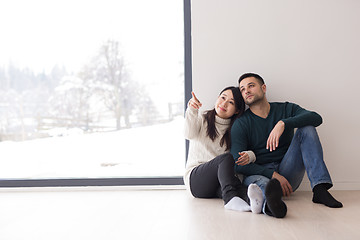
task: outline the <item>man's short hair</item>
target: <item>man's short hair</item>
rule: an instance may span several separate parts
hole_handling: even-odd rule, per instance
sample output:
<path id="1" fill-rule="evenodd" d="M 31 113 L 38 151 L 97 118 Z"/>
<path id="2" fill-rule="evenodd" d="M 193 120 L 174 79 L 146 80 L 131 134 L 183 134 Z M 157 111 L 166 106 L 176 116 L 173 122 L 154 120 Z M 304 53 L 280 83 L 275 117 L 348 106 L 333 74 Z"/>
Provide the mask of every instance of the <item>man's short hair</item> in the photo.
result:
<path id="1" fill-rule="evenodd" d="M 241 81 L 246 78 L 253 77 L 257 79 L 261 85 L 265 84 L 265 83 L 262 77 L 259 75 L 255 73 L 246 73 L 242 75 L 241 75 L 238 81 L 239 85 Z"/>

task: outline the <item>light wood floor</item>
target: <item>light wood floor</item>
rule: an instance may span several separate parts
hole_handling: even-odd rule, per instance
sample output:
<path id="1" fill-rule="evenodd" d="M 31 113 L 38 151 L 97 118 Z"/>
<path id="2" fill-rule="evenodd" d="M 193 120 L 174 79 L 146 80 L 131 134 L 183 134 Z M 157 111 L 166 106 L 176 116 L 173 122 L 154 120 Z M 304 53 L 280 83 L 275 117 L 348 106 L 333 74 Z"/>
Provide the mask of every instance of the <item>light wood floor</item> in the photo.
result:
<path id="1" fill-rule="evenodd" d="M 225 210 L 221 199 L 195 199 L 190 196 L 187 191 L 181 189 L 173 190 L 158 189 L 154 190 L 148 190 L 116 188 L 82 188 L 62 189 L 56 189 L 26 190 L 0 190 L 0 240 L 29 240 L 84 239 L 88 240 L 93 239 L 191 239 L 195 240 L 208 239 L 278 239 L 314 239 L 318 240 L 341 239 L 360 239 L 360 191 L 332 191 L 333 195 L 344 203 L 344 209 L 331 209 L 311 202 L 311 192 L 297 192 L 292 196 L 285 200 L 288 207 L 288 215 L 283 219 L 277 219 L 260 214 L 244 213 Z"/>

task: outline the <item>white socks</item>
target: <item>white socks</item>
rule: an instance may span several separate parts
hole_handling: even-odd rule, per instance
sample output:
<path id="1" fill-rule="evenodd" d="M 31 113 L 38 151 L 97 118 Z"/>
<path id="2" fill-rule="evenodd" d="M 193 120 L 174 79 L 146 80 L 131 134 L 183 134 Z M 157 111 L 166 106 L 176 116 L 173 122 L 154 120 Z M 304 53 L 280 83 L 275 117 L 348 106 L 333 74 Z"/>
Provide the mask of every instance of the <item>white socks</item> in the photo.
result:
<path id="1" fill-rule="evenodd" d="M 255 184 L 250 184 L 248 187 L 248 193 L 247 193 L 250 200 L 251 211 L 254 213 L 258 214 L 261 213 L 264 200 L 263 194 L 260 188 L 260 187 Z"/>
<path id="2" fill-rule="evenodd" d="M 242 199 L 236 196 L 234 196 L 225 206 L 224 205 L 225 209 L 239 211 L 245 212 L 246 211 L 250 211 L 251 209 L 249 205 Z"/>
<path id="3" fill-rule="evenodd" d="M 254 184 L 250 184 L 248 187 L 248 191 L 247 193 L 250 200 L 250 207 L 244 200 L 239 197 L 236 196 L 231 199 L 224 207 L 229 210 L 242 211 L 242 212 L 251 211 L 256 214 L 261 214 L 262 210 L 264 199 L 262 191 L 258 185 Z"/>

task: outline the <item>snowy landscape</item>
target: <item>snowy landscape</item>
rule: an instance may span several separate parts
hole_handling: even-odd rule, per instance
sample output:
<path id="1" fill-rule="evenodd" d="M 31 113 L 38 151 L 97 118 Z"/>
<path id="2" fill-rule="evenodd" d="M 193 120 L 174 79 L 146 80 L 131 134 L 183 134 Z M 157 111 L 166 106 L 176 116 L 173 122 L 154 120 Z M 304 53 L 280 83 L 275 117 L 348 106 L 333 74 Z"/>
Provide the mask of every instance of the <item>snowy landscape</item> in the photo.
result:
<path id="1" fill-rule="evenodd" d="M 172 176 L 181 176 L 184 170 L 185 162 L 185 141 L 183 135 L 183 118 L 179 117 L 168 123 L 103 133 L 83 134 L 74 133 L 68 136 L 47 138 L 18 142 L 6 141 L 0 143 L 1 156 L 0 161 L 0 179 L 14 179 L 79 178 L 123 177 Z"/>
<path id="2" fill-rule="evenodd" d="M 173 1 L 159 0 L 154 1 L 110 0 L 105 2 L 98 0 L 88 2 L 85 9 L 82 1 L 60 0 L 52 2 L 19 0 L 20 1 L 6 1 L 2 6 L 3 14 L 0 15 L 0 26 L 2 30 L 0 41 L 0 179 L 88 178 L 123 177 L 182 176 L 185 164 L 185 142 L 182 132 L 184 105 L 184 34 L 183 1 Z"/>

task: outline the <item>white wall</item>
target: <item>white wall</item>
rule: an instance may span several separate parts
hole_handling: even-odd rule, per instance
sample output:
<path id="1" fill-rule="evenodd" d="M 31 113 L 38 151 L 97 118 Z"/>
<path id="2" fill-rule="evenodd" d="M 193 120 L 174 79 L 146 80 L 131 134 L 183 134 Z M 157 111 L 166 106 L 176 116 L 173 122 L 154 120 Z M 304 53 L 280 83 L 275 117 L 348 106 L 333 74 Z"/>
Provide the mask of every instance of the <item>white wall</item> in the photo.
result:
<path id="1" fill-rule="evenodd" d="M 220 90 L 229 85 L 237 85 L 237 78 L 244 72 L 256 72 L 264 78 L 268 88 L 268 100 L 273 101 L 287 101 L 295 102 L 305 108 L 316 111 L 322 115 L 324 122 L 318 129 L 323 146 L 325 159 L 334 183 L 334 189 L 360 189 L 360 142 L 359 109 L 360 97 L 358 93 L 360 88 L 360 1 L 354 0 L 192 0 L 192 41 L 193 73 L 193 89 L 204 105 L 204 109 L 211 108 Z M 305 180 L 301 188 L 309 190 L 308 180 Z"/>

